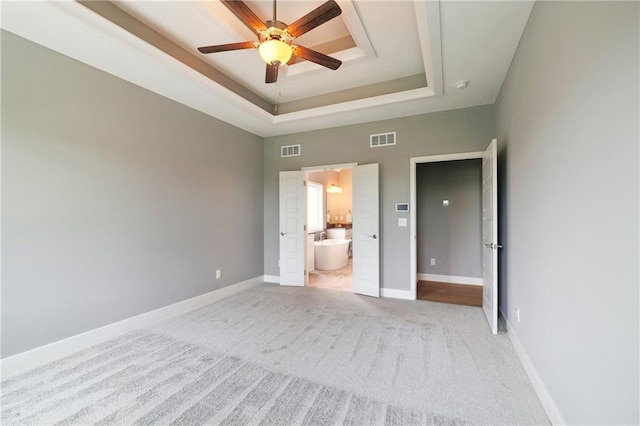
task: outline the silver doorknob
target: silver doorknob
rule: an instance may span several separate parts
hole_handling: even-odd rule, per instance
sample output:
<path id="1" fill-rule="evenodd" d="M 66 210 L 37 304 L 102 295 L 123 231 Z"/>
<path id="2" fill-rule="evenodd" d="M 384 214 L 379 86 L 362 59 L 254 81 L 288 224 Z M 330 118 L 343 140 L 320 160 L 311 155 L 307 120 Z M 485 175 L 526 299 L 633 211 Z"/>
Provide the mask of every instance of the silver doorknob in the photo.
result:
<path id="1" fill-rule="evenodd" d="M 377 239 L 377 235 L 375 234 L 371 235 L 368 236 L 374 239 Z"/>
<path id="2" fill-rule="evenodd" d="M 485 243 L 484 245 L 486 248 L 493 249 L 503 248 L 503 246 L 499 244 L 493 243 Z"/>
<path id="3" fill-rule="evenodd" d="M 282 236 L 286 235 L 286 233 L 284 232 L 280 232 L 281 237 Z"/>

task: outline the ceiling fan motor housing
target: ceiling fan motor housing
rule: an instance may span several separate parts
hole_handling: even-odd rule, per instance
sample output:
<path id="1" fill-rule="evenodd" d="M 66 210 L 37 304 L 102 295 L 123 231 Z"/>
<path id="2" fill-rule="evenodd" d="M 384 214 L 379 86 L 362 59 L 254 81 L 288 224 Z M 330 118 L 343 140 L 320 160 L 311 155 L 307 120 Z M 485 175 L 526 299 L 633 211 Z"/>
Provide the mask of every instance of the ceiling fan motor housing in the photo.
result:
<path id="1" fill-rule="evenodd" d="M 286 30 L 287 24 L 280 21 L 266 21 L 267 30 L 260 31 L 259 37 L 261 42 L 267 41 L 273 39 L 280 40 L 289 44 L 293 41 L 294 37 L 289 34 Z"/>

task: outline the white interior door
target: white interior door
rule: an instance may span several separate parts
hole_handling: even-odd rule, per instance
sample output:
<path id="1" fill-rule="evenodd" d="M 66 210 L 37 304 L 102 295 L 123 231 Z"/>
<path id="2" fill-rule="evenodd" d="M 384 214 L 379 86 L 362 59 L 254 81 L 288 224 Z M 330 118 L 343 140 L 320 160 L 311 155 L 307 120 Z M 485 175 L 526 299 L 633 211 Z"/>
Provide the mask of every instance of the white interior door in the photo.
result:
<path id="1" fill-rule="evenodd" d="M 482 199 L 483 221 L 483 308 L 493 334 L 497 334 L 498 328 L 498 284 L 497 251 L 499 247 L 497 240 L 497 171 L 497 142 L 495 138 L 489 145 L 483 157 L 482 177 L 483 181 L 483 195 Z"/>
<path id="2" fill-rule="evenodd" d="M 305 286 L 305 247 L 304 222 L 304 196 L 302 171 L 290 171 L 288 172 L 280 172 L 279 183 L 279 232 L 280 240 L 279 251 L 280 285 L 295 286 Z"/>
<path id="3" fill-rule="evenodd" d="M 380 296 L 379 225 L 379 174 L 378 163 L 353 167 L 353 171 L 353 289 L 354 293 L 376 297 Z"/>

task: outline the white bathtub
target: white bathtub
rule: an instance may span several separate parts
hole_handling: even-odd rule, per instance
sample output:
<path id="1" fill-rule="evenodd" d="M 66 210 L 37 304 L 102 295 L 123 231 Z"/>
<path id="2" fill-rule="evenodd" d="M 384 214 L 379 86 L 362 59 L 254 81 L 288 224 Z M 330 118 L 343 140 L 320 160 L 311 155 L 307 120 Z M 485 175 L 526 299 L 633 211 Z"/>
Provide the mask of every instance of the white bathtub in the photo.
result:
<path id="1" fill-rule="evenodd" d="M 342 239 L 327 239 L 322 241 L 314 242 L 314 251 L 315 269 L 320 270 L 338 270 L 348 265 L 348 252 L 350 240 Z"/>
<path id="2" fill-rule="evenodd" d="M 346 236 L 346 228 L 330 228 L 326 230 L 327 234 L 327 239 L 339 239 L 343 240 L 347 239 Z"/>

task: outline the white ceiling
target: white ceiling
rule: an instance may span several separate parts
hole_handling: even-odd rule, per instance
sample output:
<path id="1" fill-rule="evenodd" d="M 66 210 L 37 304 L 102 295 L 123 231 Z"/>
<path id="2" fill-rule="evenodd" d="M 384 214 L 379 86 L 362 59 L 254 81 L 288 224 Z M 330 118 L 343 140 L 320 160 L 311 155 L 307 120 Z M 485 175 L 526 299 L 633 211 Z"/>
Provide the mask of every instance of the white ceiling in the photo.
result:
<path id="1" fill-rule="evenodd" d="M 349 89 L 423 73 L 424 69 L 420 46 L 413 2 L 363 2 L 357 4 L 357 12 L 352 1 L 340 1 L 344 14 L 296 39 L 295 44 L 312 47 L 328 41 L 352 35 L 346 24 L 361 25 L 364 39 L 358 45 L 368 43 L 375 47 L 375 53 L 359 52 L 341 52 L 333 55 L 345 61 L 338 73 L 308 62 L 282 68 L 278 84 L 264 84 L 265 65 L 255 49 L 203 55 L 195 50 L 200 46 L 257 40 L 256 36 L 219 2 L 147 2 L 132 0 L 120 0 L 116 5 L 177 43 L 187 51 L 191 52 L 268 101 L 281 103 Z M 323 0 L 278 2 L 278 19 L 287 23 L 291 23 L 322 4 Z M 264 21 L 272 17 L 272 3 L 265 1 L 247 1 L 248 6 Z M 393 22 L 401 26 L 392 34 L 381 31 L 366 31 L 366 28 L 382 28 L 389 24 L 388 16 L 391 12 L 394 17 Z M 299 68 L 305 68 L 305 72 L 300 72 Z"/>
<path id="2" fill-rule="evenodd" d="M 343 15 L 296 39 L 296 43 L 312 48 L 328 41 L 351 35 L 356 46 L 329 54 L 343 60 L 343 65 L 335 72 L 305 61 L 281 68 L 278 84 L 264 84 L 265 66 L 254 49 L 203 55 L 195 49 L 200 46 L 254 40 L 255 36 L 219 1 L 157 1 L 124 0 L 116 3 L 120 9 L 148 26 L 183 49 L 186 61 L 140 38 L 77 2 L 2 2 L 2 28 L 261 136 L 268 136 L 493 103 L 497 96 L 533 5 L 531 1 L 360 1 L 338 0 Z M 321 4 L 322 0 L 279 0 L 278 19 L 289 24 Z M 239 84 L 250 96 L 231 90 L 188 65 L 190 55 L 204 61 L 204 66 L 214 68 Z M 271 2 L 247 1 L 252 10 L 264 20 L 271 19 Z M 265 104 L 279 104 L 283 113 L 274 115 Z M 470 85 L 464 90 L 455 89 L 455 83 L 467 79 Z M 252 102 L 251 96 L 262 100 Z"/>

